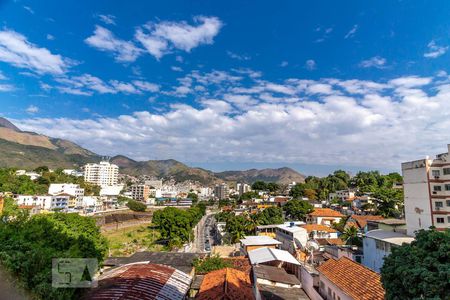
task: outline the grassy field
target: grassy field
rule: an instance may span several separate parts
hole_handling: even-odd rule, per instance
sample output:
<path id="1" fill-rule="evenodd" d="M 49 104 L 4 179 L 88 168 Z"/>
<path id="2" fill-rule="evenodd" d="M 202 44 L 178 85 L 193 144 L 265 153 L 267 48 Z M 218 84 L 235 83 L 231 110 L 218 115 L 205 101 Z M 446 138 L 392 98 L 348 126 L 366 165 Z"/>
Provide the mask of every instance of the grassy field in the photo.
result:
<path id="1" fill-rule="evenodd" d="M 109 256 L 128 256 L 138 251 L 162 251 L 164 246 L 155 243 L 160 237 L 158 230 L 152 229 L 151 224 L 147 225 L 139 225 L 102 233 L 107 239 L 109 241 L 110 249 Z"/>

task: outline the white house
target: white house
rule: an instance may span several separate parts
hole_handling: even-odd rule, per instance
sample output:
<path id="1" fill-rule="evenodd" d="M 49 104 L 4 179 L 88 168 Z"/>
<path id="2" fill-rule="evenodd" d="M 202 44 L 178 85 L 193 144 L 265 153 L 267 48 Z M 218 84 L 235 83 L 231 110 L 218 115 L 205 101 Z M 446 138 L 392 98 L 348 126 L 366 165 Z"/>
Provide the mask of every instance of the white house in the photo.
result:
<path id="1" fill-rule="evenodd" d="M 319 224 L 324 225 L 331 226 L 331 224 L 339 222 L 339 221 L 345 216 L 340 213 L 339 212 L 329 208 L 315 208 L 313 212 L 309 213 L 307 216 L 307 223 L 310 224 Z"/>
<path id="2" fill-rule="evenodd" d="M 84 189 L 80 187 L 81 186 L 77 184 L 67 183 L 58 184 L 52 183 L 49 187 L 48 193 L 51 195 L 67 194 L 78 199 L 81 199 L 84 195 Z"/>
<path id="3" fill-rule="evenodd" d="M 275 232 L 277 240 L 281 242 L 280 248 L 289 252 L 294 255 L 297 251 L 297 249 L 303 248 L 308 240 L 308 234 L 306 229 L 297 226 L 293 223 L 289 225 L 282 224 L 284 225 L 278 225 Z"/>
<path id="4" fill-rule="evenodd" d="M 411 243 L 414 239 L 414 238 L 399 232 L 380 230 L 382 229 L 376 229 L 378 230 L 373 230 L 366 233 L 363 239 L 363 265 L 371 269 L 376 272 L 380 272 L 380 270 L 384 262 L 384 257 L 389 255 L 391 252 L 393 247 L 397 247 L 402 245 L 404 243 Z"/>
<path id="5" fill-rule="evenodd" d="M 16 199 L 17 205 L 36 206 L 42 209 L 49 210 L 51 209 L 52 201 L 52 196 L 47 195 L 43 196 L 27 195 L 17 195 Z"/>

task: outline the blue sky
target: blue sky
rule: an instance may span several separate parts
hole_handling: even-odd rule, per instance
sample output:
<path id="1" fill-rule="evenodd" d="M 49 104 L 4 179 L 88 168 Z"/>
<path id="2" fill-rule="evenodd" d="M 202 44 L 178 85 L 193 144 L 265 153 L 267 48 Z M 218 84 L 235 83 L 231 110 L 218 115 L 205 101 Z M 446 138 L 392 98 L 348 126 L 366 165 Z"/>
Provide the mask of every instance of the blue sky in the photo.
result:
<path id="1" fill-rule="evenodd" d="M 345 1 L 139 1 L 0 1 L 0 93 L 1 115 L 11 119 L 23 129 L 72 140 L 95 152 L 109 155 L 124 154 L 136 159 L 159 159 L 174 158 L 190 164 L 218 170 L 288 165 L 306 173 L 323 174 L 338 166 L 351 170 L 373 168 L 384 170 L 398 170 L 401 162 L 444 151 L 449 140 L 449 44 L 449 1 Z"/>

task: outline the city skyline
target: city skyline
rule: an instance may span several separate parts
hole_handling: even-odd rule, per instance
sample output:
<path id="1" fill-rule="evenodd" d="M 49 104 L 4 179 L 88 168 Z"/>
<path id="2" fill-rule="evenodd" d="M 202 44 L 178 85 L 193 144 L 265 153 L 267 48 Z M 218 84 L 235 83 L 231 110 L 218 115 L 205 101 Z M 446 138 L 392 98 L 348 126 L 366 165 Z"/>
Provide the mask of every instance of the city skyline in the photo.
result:
<path id="1" fill-rule="evenodd" d="M 215 170 L 289 166 L 307 174 L 324 175 L 337 168 L 400 171 L 400 162 L 431 156 L 439 149 L 445 152 L 446 136 L 440 133 L 450 129 L 448 103 L 450 92 L 448 69 L 449 24 L 446 13 L 447 2 L 431 6 L 424 1 L 404 2 L 379 2 L 369 5 L 354 1 L 344 5 L 327 1 L 309 5 L 292 1 L 281 4 L 232 1 L 225 4 L 200 1 L 187 4 L 181 2 L 127 4 L 127 9 L 108 2 L 89 3 L 44 1 L 37 4 L 27 1 L 3 1 L 0 5 L 0 15 L 3 20 L 0 32 L 0 115 L 9 119 L 22 129 L 71 140 L 101 155 L 123 154 L 137 160 L 173 158 L 191 165 Z"/>

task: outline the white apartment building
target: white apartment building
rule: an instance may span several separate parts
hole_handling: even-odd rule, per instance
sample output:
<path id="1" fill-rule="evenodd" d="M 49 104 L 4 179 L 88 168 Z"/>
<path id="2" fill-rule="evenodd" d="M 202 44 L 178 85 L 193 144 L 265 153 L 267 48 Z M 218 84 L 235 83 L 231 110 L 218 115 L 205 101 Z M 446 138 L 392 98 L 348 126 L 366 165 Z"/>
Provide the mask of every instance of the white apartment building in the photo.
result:
<path id="1" fill-rule="evenodd" d="M 110 186 L 118 184 L 118 175 L 119 167 L 106 161 L 103 161 L 98 164 L 94 163 L 85 164 L 84 169 L 84 181 L 92 183 L 101 186 Z"/>
<path id="2" fill-rule="evenodd" d="M 225 199 L 227 198 L 229 193 L 228 189 L 228 185 L 224 183 L 220 184 L 216 184 L 214 188 L 214 196 L 218 199 L 220 200 Z"/>
<path id="3" fill-rule="evenodd" d="M 240 197 L 241 195 L 250 191 L 251 191 L 251 186 L 245 183 L 237 183 L 236 186 L 236 190 L 238 193 Z"/>
<path id="4" fill-rule="evenodd" d="M 344 190 L 339 190 L 333 193 L 330 193 L 329 196 L 329 201 L 330 201 L 336 198 L 340 200 L 341 201 L 348 201 L 353 199 L 354 197 L 355 199 L 355 191 L 348 189 Z"/>
<path id="5" fill-rule="evenodd" d="M 47 195 L 43 196 L 27 195 L 19 195 L 16 197 L 16 201 L 17 205 L 35 206 L 41 208 L 41 209 L 50 210 L 52 206 L 52 196 Z"/>
<path id="6" fill-rule="evenodd" d="M 50 184 L 48 192 L 50 195 L 67 194 L 78 199 L 81 199 L 84 195 L 84 189 L 79 186 L 81 185 L 68 183 L 63 183 L 61 184 Z"/>
<path id="7" fill-rule="evenodd" d="M 450 145 L 448 145 L 448 149 L 446 153 L 437 155 L 435 159 L 423 158 L 425 159 L 402 163 L 402 173 L 404 180 L 404 197 L 405 217 L 407 225 L 407 234 L 413 236 L 415 231 L 422 229 L 427 229 L 431 226 L 435 226 L 439 230 L 443 230 L 450 227 Z"/>

